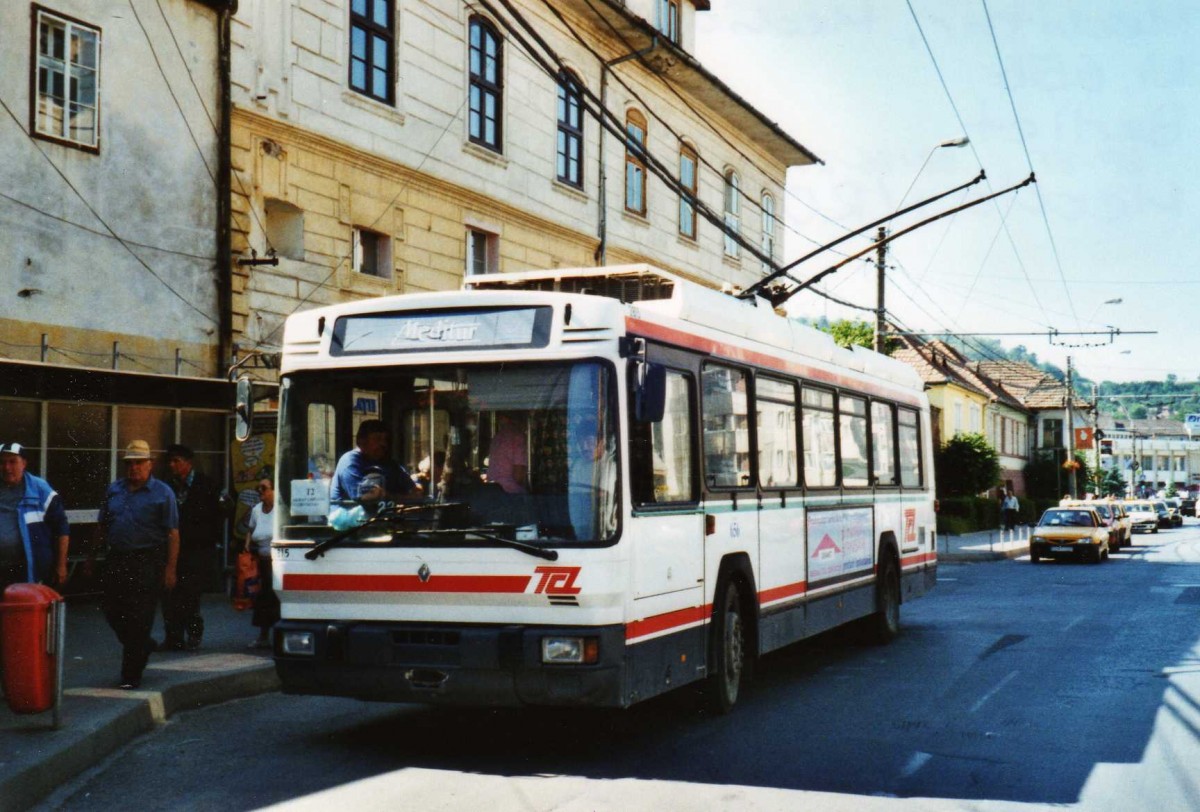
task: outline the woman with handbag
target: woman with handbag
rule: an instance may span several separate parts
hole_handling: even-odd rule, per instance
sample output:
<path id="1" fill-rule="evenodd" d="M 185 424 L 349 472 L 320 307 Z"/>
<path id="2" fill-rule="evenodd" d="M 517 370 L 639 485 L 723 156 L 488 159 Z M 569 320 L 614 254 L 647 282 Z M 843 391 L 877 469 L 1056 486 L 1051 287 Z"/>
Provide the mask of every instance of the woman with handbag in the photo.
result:
<path id="1" fill-rule="evenodd" d="M 244 549 L 254 555 L 257 561 L 260 588 L 254 599 L 252 624 L 259 629 L 259 635 L 248 647 L 253 648 L 268 648 L 270 644 L 270 629 L 279 620 L 279 601 L 273 589 L 271 559 L 271 543 L 273 536 L 274 487 L 271 477 L 263 477 L 256 488 L 260 500 L 252 509 L 248 524 L 248 530 Z"/>

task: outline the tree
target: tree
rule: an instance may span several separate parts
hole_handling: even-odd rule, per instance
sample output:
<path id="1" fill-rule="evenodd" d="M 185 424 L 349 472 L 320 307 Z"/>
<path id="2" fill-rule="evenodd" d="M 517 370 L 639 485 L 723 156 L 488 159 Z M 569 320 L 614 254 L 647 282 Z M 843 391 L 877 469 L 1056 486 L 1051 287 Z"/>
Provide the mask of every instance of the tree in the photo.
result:
<path id="1" fill-rule="evenodd" d="M 846 319 L 841 319 L 830 323 L 826 326 L 817 326 L 821 330 L 830 334 L 838 345 L 847 348 L 856 345 L 871 349 L 874 343 L 874 327 L 871 323 L 863 321 L 853 321 Z"/>
<path id="2" fill-rule="evenodd" d="M 938 493 L 945 496 L 964 496 L 978 494 L 994 486 L 999 482 L 1000 468 L 998 454 L 982 434 L 959 434 L 948 441 L 938 451 L 935 459 L 936 479 Z"/>

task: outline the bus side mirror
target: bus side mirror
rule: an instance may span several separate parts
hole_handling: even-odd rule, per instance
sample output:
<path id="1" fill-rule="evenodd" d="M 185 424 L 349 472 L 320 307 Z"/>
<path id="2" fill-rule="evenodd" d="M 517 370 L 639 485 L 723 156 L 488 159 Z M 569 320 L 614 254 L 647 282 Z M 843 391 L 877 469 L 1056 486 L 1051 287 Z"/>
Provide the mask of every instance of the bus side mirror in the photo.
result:
<path id="1" fill-rule="evenodd" d="M 634 397 L 634 419 L 639 422 L 660 422 L 663 418 L 665 410 L 666 384 L 666 368 L 658 364 L 639 361 L 636 378 L 637 382 Z"/>
<path id="2" fill-rule="evenodd" d="M 243 442 L 250 437 L 252 428 L 253 407 L 252 384 L 249 376 L 240 376 L 236 383 L 235 434 L 237 441 Z"/>

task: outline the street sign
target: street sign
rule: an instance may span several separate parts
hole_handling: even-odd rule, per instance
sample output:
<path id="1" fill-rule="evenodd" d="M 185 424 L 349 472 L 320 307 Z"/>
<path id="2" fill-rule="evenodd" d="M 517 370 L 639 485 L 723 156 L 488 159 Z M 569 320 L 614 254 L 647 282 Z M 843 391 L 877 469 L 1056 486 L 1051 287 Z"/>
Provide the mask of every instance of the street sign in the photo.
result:
<path id="1" fill-rule="evenodd" d="M 1093 448 L 1093 429 L 1089 427 L 1074 429 L 1074 449 L 1087 450 Z"/>
<path id="2" fill-rule="evenodd" d="M 1195 430 L 1200 430 L 1200 414 L 1188 414 L 1185 418 L 1185 426 L 1189 433 Z"/>

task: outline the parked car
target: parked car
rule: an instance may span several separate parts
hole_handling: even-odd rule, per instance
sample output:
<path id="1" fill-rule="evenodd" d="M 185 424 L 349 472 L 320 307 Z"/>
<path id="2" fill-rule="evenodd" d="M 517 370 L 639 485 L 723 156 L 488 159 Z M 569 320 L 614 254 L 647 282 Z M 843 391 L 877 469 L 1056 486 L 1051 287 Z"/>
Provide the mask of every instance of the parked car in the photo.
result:
<path id="1" fill-rule="evenodd" d="M 1131 527 L 1134 532 L 1144 532 L 1157 533 L 1159 525 L 1158 515 L 1151 503 L 1146 501 L 1131 501 L 1123 504 L 1131 519 Z"/>
<path id="2" fill-rule="evenodd" d="M 1182 499 L 1178 497 L 1168 497 L 1163 500 L 1171 514 L 1171 518 L 1172 526 L 1178 527 L 1182 525 L 1183 521 Z"/>
<path id="3" fill-rule="evenodd" d="M 1189 498 L 1181 498 L 1180 512 L 1185 517 L 1196 516 L 1196 510 L 1197 500 L 1189 497 Z"/>
<path id="4" fill-rule="evenodd" d="M 1044 557 L 1081 557 L 1094 563 L 1099 563 L 1108 558 L 1110 530 L 1102 521 L 1098 513 L 1092 507 L 1059 507 L 1046 510 L 1033 530 L 1030 539 L 1030 558 L 1033 563 L 1037 563 Z"/>
<path id="5" fill-rule="evenodd" d="M 1160 528 L 1171 528 L 1182 524 L 1182 517 L 1173 517 L 1170 509 L 1165 501 L 1161 500 L 1152 500 L 1151 502 L 1157 514 Z"/>
<path id="6" fill-rule="evenodd" d="M 1131 523 L 1127 514 L 1118 502 L 1106 500 L 1064 500 L 1060 501 L 1060 507 L 1067 507 L 1091 509 L 1095 510 L 1103 522 L 1110 530 L 1109 549 L 1114 551 L 1130 544 L 1132 534 Z"/>

